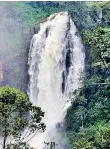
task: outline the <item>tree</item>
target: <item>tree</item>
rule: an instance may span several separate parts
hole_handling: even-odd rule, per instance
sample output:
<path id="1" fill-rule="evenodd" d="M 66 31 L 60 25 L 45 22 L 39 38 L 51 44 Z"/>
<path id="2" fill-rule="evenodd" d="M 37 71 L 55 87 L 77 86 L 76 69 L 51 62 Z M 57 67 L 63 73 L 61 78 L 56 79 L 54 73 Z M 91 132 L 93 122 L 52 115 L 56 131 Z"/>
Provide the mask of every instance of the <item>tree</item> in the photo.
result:
<path id="1" fill-rule="evenodd" d="M 100 27 L 98 28 L 93 31 L 88 31 L 88 30 L 84 32 L 84 37 L 85 41 L 90 48 L 90 52 L 94 62 L 101 62 L 99 61 L 103 62 L 104 66 L 109 70 L 109 63 L 107 62 L 110 62 L 110 52 L 109 54 L 110 46 L 110 29 L 108 28 L 104 29 Z"/>
<path id="2" fill-rule="evenodd" d="M 101 75 L 97 77 L 97 75 L 94 76 L 92 75 L 93 76 L 85 81 L 84 80 L 84 85 L 82 89 L 79 90 L 79 93 L 75 98 L 73 102 L 71 107 L 68 109 L 66 117 L 66 129 L 67 133 L 70 143 L 69 142 L 70 148 L 71 149 L 108 149 L 107 146 L 110 146 L 110 101 L 110 83 L 108 83 L 108 82 L 110 78 L 107 77 L 106 79 Z M 106 137 L 105 134 L 102 134 L 102 129 L 106 131 L 106 128 L 109 128 L 108 132 L 109 131 L 107 135 L 108 139 L 106 138 L 104 139 L 105 143 L 101 143 L 101 137 Z M 97 144 L 99 146 L 101 145 L 102 148 L 96 148 Z M 100 132 L 100 136 L 95 136 L 97 135 L 99 134 Z M 101 124 L 99 126 L 99 122 L 103 124 Z M 99 129 L 97 128 L 101 128 L 99 133 Z M 101 83 L 104 82 L 105 84 Z M 95 137 L 95 141 L 94 138 L 94 136 Z M 99 141 L 97 140 L 98 138 L 99 140 Z"/>
<path id="3" fill-rule="evenodd" d="M 43 131 L 45 130 L 45 126 L 43 122 L 42 123 L 42 119 L 44 116 L 44 111 L 43 113 L 40 107 L 33 106 L 29 99 L 25 94 L 18 90 L 14 88 L 7 87 L 3 87 L 1 88 L 0 89 L 0 133 L 3 140 L 1 144 L 3 147 L 3 149 L 30 149 L 28 143 L 36 134 L 39 131 Z"/>
<path id="4" fill-rule="evenodd" d="M 78 136 L 77 139 L 74 144 L 74 148 L 77 149 L 109 149 L 110 147 L 110 123 L 101 122 L 99 123 L 95 124 L 97 125 L 91 126 L 89 127 L 84 129 L 84 128 L 81 130 L 80 131 L 77 135 Z"/>
<path id="5" fill-rule="evenodd" d="M 47 149 L 55 149 L 58 144 L 57 144 L 54 142 L 44 142 L 44 143 L 47 147 Z"/>

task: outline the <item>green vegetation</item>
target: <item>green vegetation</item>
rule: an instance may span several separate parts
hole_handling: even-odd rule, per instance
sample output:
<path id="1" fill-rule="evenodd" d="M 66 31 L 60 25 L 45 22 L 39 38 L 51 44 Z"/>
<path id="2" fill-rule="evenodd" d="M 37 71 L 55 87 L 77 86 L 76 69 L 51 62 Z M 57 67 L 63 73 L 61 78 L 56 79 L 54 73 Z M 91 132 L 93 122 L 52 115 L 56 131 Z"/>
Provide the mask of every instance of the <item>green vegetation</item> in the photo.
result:
<path id="1" fill-rule="evenodd" d="M 90 2 L 86 2 L 86 5 L 90 11 L 91 16 L 96 20 L 97 14 L 101 8 L 102 12 L 102 21 L 101 26 L 105 27 L 106 25 L 106 27 L 109 26 L 110 26 L 110 12 L 109 14 L 110 10 L 110 2 L 108 1 L 103 2 L 105 1 L 99 1 L 95 2 L 97 1 L 94 2 L 90 1 L 92 2 L 88 1 Z"/>
<path id="2" fill-rule="evenodd" d="M 44 112 L 41 111 L 41 108 L 33 106 L 29 99 L 25 94 L 18 90 L 14 88 L 7 87 L 4 87 L 0 88 L 0 132 L 3 142 L 1 145 L 3 146 L 3 149 L 32 149 L 28 144 L 29 141 L 35 136 L 38 131 L 43 131 L 45 130 L 45 126 L 43 122 L 42 124 L 42 117 L 44 117 Z M 9 145 L 7 141 L 10 137 L 11 139 Z M 23 132 L 24 130 L 24 134 Z"/>
<path id="3" fill-rule="evenodd" d="M 66 126 L 68 134 L 68 135 L 70 138 L 70 143 L 77 142 L 82 136 L 79 135 L 85 130 L 85 129 L 89 131 L 90 127 L 92 128 L 93 126 L 95 129 L 95 126 L 103 122 L 105 126 L 107 122 L 109 126 L 110 125 L 109 120 L 110 122 L 110 102 L 109 98 L 110 92 L 110 82 L 109 84 L 107 79 L 105 82 L 105 79 L 100 77 L 97 81 L 97 77 L 93 76 L 92 75 L 91 80 L 85 82 L 85 86 L 80 91 L 79 95 L 76 96 L 75 100 L 72 105 L 72 106 L 68 111 L 66 119 Z M 88 137 L 86 132 L 87 139 L 89 139 L 90 135 L 92 136 L 92 132 Z M 108 84 L 103 84 L 103 82 Z M 93 81 L 94 79 L 94 83 Z M 103 127 L 103 124 L 102 125 Z"/>
<path id="4" fill-rule="evenodd" d="M 74 148 L 77 149 L 106 149 L 110 148 L 110 123 L 98 123 L 97 125 L 91 126 L 89 128 L 80 130 L 80 133 L 77 134 L 78 139 L 79 137 L 78 141 L 75 142 Z"/>
<path id="5" fill-rule="evenodd" d="M 109 27 L 101 28 L 103 27 L 98 27 L 97 29 L 90 31 L 92 30 L 86 30 L 84 33 L 84 39 L 86 44 L 88 45 L 90 56 L 88 57 L 91 62 L 89 68 L 89 72 L 87 72 L 87 79 L 85 79 L 83 88 L 78 90 L 75 95 L 75 99 L 73 101 L 71 108 L 68 110 L 66 118 L 66 128 L 70 143 L 70 149 L 109 149 L 110 147 L 110 75 L 109 77 L 110 71 L 110 29 Z"/>
<path id="6" fill-rule="evenodd" d="M 89 56 L 87 55 L 88 62 L 90 60 L 90 65 L 87 71 L 87 78 L 84 82 L 84 87 L 78 91 L 76 95 L 75 100 L 72 104 L 71 108 L 68 110 L 66 118 L 66 129 L 68 136 L 70 145 L 70 149 L 110 149 L 110 82 L 110 69 L 109 71 L 110 63 L 110 2 L 45 2 L 38 2 L 0 2 L 0 12 L 3 12 L 3 16 L 1 16 L 0 29 L 1 36 L 0 45 L 1 61 L 3 58 L 4 68 L 4 82 L 2 82 L 2 85 L 9 84 L 10 86 L 14 86 L 22 90 L 26 91 L 27 87 L 27 74 L 27 55 L 31 38 L 35 32 L 31 32 L 30 30 L 37 26 L 41 22 L 45 21 L 46 18 L 53 13 L 63 11 L 67 11 L 69 12 L 79 31 L 85 30 L 84 35 L 85 41 L 89 49 Z M 25 128 L 29 128 L 28 135 L 30 131 L 34 134 L 38 129 L 41 123 L 41 118 L 43 117 L 43 113 L 40 108 L 37 108 L 32 105 L 29 100 L 24 94 L 17 90 L 12 88 L 4 87 L 0 89 L 0 120 L 1 118 L 0 126 L 0 130 L 3 137 L 4 143 L 4 149 L 23 149 L 30 149 L 30 146 L 24 140 L 21 135 L 21 131 Z M 15 141 L 15 143 L 12 142 L 11 145 L 6 144 L 6 139 L 11 135 Z M 98 29 L 99 24 L 98 21 L 99 17 L 98 15 L 102 10 L 102 15 L 100 25 Z M 35 120 L 38 125 L 31 125 Z M 34 118 L 40 117 L 38 121 Z M 49 147 L 53 145 L 50 141 Z M 32 118 L 29 122 L 27 118 Z M 20 137 L 22 141 L 18 141 Z M 6 44 L 3 44 L 5 40 Z M 22 84 L 18 82 L 23 82 Z M 29 110 L 31 112 L 29 115 Z"/>
<path id="7" fill-rule="evenodd" d="M 23 19 L 24 17 L 25 26 L 33 25 L 35 22 L 35 24 L 40 22 L 39 21 L 46 18 L 53 13 L 58 12 L 64 11 L 68 11 L 71 15 L 75 23 L 80 30 L 87 29 L 87 28 L 90 29 L 96 28 L 98 25 L 98 13 L 101 7 L 102 11 L 102 26 L 109 26 L 110 24 L 110 13 L 109 15 L 110 7 L 110 2 L 78 2 L 72 1 L 74 2 L 20 2 L 16 3 L 16 4 L 18 8 L 22 14 Z"/>
<path id="8" fill-rule="evenodd" d="M 97 63 L 101 65 L 102 65 L 103 62 L 103 65 L 108 69 L 109 69 L 110 53 L 110 28 L 104 28 L 104 29 L 100 27 L 99 28 L 94 30 L 95 31 L 85 31 L 84 36 L 85 34 L 85 41 L 88 45 L 90 48 L 91 55 L 93 59 L 93 62 Z"/>
<path id="9" fill-rule="evenodd" d="M 78 28 L 81 30 L 85 28 L 92 28 L 96 27 L 97 23 L 96 19 L 97 19 L 96 13 L 95 16 L 91 15 L 92 11 L 92 9 L 87 6 L 85 2 L 18 2 L 16 5 L 18 9 L 19 9 L 22 14 L 22 18 L 24 21 L 24 23 L 25 27 L 29 27 L 29 25 L 32 25 L 38 23 L 52 14 L 58 12 L 64 11 L 68 11 L 71 15 L 75 23 L 76 25 L 77 23 Z"/>
<path id="10" fill-rule="evenodd" d="M 51 15 L 53 13 L 57 12 L 58 10 L 58 8 L 52 8 L 45 5 L 45 7 L 43 6 L 39 7 L 39 2 L 18 2 L 17 5 L 18 8 L 22 14 L 22 18 L 20 18 L 24 20 L 24 25 L 26 28 L 30 26 L 31 25 L 35 25 L 33 24 L 39 23 L 39 21 L 44 19 Z M 35 6 L 35 7 L 33 6 L 34 4 Z"/>
<path id="11" fill-rule="evenodd" d="M 109 14 L 110 6 L 110 2 L 74 2 L 76 1 L 70 2 L 68 1 L 64 2 L 46 1 L 48 2 L 42 1 L 43 2 L 38 1 L 34 2 L 36 1 L 25 2 L 21 1 L 23 2 L 0 2 L 0 13 L 2 14 L 0 17 L 0 50 L 1 55 L 0 56 L 0 60 L 3 61 L 4 74 L 4 78 L 0 86 L 7 85 L 14 87 L 26 92 L 28 84 L 28 73 L 27 75 L 28 67 L 27 65 L 28 61 L 28 52 L 30 44 L 30 40 L 32 39 L 33 34 L 35 34 L 39 29 L 39 22 L 41 22 L 45 21 L 48 16 L 54 13 L 63 11 L 67 11 L 70 13 L 73 20 L 77 26 L 78 30 L 82 33 L 81 31 L 87 29 L 91 29 L 89 30 L 96 28 L 98 25 L 98 11 L 100 7 L 102 10 L 102 21 L 101 26 L 105 27 L 110 25 L 110 12 Z M 93 65 L 98 65 L 98 63 L 97 63 Z M 15 77 L 17 79 L 12 79 Z M 8 72 L 8 76 L 7 78 L 7 74 Z M 19 83 L 22 82 L 24 83 Z"/>
<path id="12" fill-rule="evenodd" d="M 66 120 L 66 128 L 70 142 L 70 148 L 73 149 L 94 149 L 92 148 L 99 149 L 106 149 L 107 146 L 110 145 L 109 138 L 110 140 L 110 98 L 109 100 L 110 94 L 110 81 L 109 83 L 110 78 L 108 77 L 108 73 L 104 70 L 98 68 L 97 72 L 93 73 L 90 78 L 89 78 L 85 81 L 84 86 L 83 88 L 79 90 L 79 94 L 75 97 L 75 100 L 72 105 L 70 109 L 68 110 Z M 101 130 L 97 129 L 100 127 Z"/>

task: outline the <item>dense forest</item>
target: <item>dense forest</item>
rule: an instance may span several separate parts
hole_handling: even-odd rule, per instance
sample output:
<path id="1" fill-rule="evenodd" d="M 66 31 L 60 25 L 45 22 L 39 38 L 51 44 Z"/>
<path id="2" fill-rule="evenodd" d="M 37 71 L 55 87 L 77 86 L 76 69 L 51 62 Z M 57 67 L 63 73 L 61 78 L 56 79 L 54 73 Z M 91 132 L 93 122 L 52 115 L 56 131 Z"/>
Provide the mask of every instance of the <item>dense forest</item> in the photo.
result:
<path id="1" fill-rule="evenodd" d="M 85 41 L 88 45 L 90 49 L 91 63 L 87 72 L 86 77 L 87 77 L 84 82 L 84 87 L 78 91 L 77 90 L 75 102 L 74 100 L 72 105 L 73 106 L 69 109 L 67 114 L 66 121 L 67 130 L 70 141 L 72 143 L 71 148 L 80 149 L 84 148 L 85 149 L 94 149 L 92 148 L 101 149 L 106 149 L 110 148 L 110 120 L 109 116 L 110 114 L 109 108 L 110 100 L 109 101 L 110 93 L 110 84 L 109 79 L 110 69 L 109 71 L 110 65 L 109 67 L 110 61 L 109 53 L 110 43 L 110 35 L 109 28 L 104 28 L 98 27 L 100 28 L 93 30 L 95 31 L 85 31 L 84 36 Z"/>
<path id="2" fill-rule="evenodd" d="M 83 85 L 84 86 L 73 93 L 75 97 L 72 101 L 72 106 L 68 109 L 67 114 L 65 118 L 65 127 L 68 139 L 69 145 L 69 149 L 110 149 L 110 82 L 110 2 L 74 2 L 53 2 L 49 1 L 45 2 L 37 2 L 0 2 L 0 12 L 4 14 L 0 18 L 1 20 L 0 25 L 0 54 L 0 60 L 3 64 L 3 77 L 0 81 L 0 86 L 8 85 L 16 88 L 26 93 L 28 84 L 28 56 L 30 41 L 33 35 L 38 32 L 39 28 L 39 23 L 45 21 L 47 17 L 54 13 L 64 11 L 68 11 L 76 25 L 82 38 L 85 48 L 86 57 L 85 62 L 85 75 Z M 20 135 L 22 135 L 18 132 L 26 126 L 30 128 L 31 133 L 39 129 L 45 130 L 45 125 L 41 121 L 44 114 L 40 109 L 35 107 L 31 105 L 27 96 L 15 89 L 11 89 L 6 87 L 0 89 L 0 114 L 1 120 L 0 127 L 3 127 L 3 124 L 9 119 L 7 123 L 3 129 L 0 133 L 4 133 L 6 129 L 7 124 L 8 126 L 7 132 L 5 132 L 6 137 L 11 133 L 15 138 L 19 139 Z M 32 149 L 29 145 L 23 144 L 20 142 L 16 145 L 8 146 L 2 149 Z M 15 115 L 9 115 L 12 104 L 13 102 L 15 106 L 11 109 L 16 113 L 17 108 L 24 104 L 25 109 L 19 107 L 18 116 L 20 113 L 21 117 L 16 118 Z M 28 122 L 27 119 L 23 118 L 29 111 L 33 112 L 31 122 Z M 14 122 L 12 122 L 10 127 L 9 120 L 10 122 L 10 116 L 14 118 Z M 38 120 L 34 119 L 37 114 Z M 10 129 L 11 126 L 13 126 L 14 130 Z M 54 149 L 54 145 L 53 147 L 49 149 Z M 35 121 L 38 123 L 33 123 Z M 9 104 L 7 107 L 7 103 Z"/>

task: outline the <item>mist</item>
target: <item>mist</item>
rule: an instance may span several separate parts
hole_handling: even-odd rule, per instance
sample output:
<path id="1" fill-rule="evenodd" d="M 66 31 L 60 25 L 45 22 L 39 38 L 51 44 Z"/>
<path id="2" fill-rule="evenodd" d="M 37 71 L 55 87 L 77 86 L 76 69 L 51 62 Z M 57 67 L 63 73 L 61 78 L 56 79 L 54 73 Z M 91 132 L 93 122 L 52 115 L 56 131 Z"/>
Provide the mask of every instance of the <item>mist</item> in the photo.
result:
<path id="1" fill-rule="evenodd" d="M 27 86 L 28 80 L 27 82 L 28 75 L 27 70 L 28 72 L 27 62 L 28 52 L 30 41 L 26 36 L 27 36 L 25 32 L 26 32 L 23 24 L 23 22 L 24 24 L 22 15 L 17 7 L 17 2 L 0 2 L 0 65 L 1 63 L 0 72 L 1 76 L 2 76 L 0 80 L 0 86 L 7 85 L 15 87 L 20 89 L 26 92 L 27 88 Z"/>

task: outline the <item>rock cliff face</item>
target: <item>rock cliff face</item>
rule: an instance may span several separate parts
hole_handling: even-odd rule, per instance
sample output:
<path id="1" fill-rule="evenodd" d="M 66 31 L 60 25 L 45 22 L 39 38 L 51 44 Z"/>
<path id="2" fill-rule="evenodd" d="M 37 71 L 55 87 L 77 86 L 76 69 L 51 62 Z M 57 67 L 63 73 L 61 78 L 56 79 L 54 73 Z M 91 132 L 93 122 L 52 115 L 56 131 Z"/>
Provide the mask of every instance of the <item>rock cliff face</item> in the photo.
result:
<path id="1" fill-rule="evenodd" d="M 0 5 L 0 14 L 3 14 L 1 15 L 0 16 L 0 86 L 7 85 L 18 88 L 19 89 L 25 92 L 27 92 L 28 76 L 28 64 L 27 66 L 28 60 L 28 53 L 30 45 L 30 42 L 33 35 L 37 30 L 38 27 L 35 28 L 31 27 L 27 29 L 24 28 L 22 19 L 21 21 L 20 18 L 21 13 L 20 15 L 19 9 L 18 11 L 15 6 L 10 2 L 9 4 L 7 1 L 7 4 L 3 5 L 4 6 Z"/>

